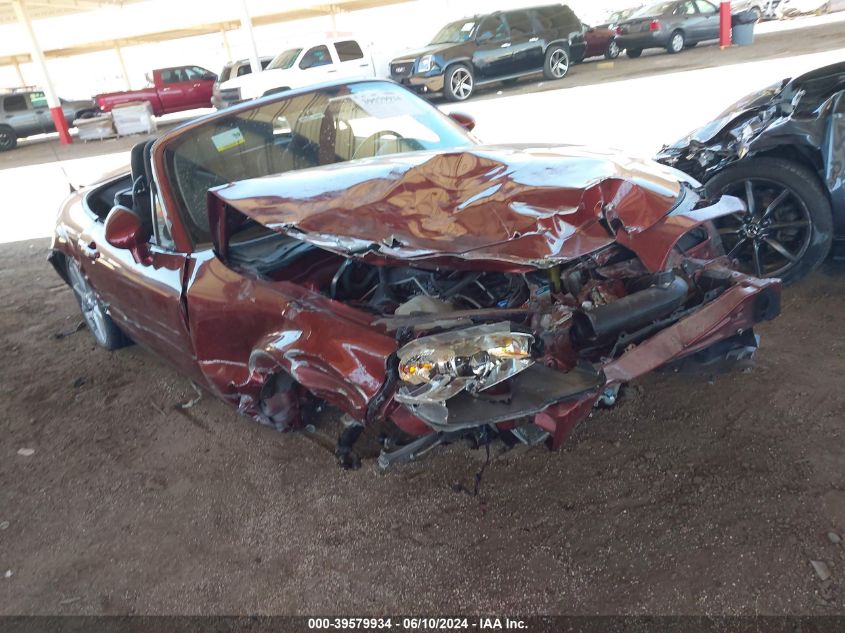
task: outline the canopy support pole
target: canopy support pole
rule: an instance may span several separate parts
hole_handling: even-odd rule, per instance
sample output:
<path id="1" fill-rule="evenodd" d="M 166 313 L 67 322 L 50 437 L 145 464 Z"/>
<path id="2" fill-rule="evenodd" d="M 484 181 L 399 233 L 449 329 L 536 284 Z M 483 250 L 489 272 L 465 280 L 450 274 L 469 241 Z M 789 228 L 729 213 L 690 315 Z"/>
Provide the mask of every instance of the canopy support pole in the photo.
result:
<path id="1" fill-rule="evenodd" d="M 246 36 L 249 47 L 251 70 L 253 74 L 258 73 L 262 70 L 258 54 L 257 46 L 254 35 L 252 23 L 247 4 L 247 0 L 241 0 L 241 26 Z"/>
<path id="2" fill-rule="evenodd" d="M 49 75 L 44 56 L 33 29 L 31 21 L 21 0 L 12 0 L 12 6 L 18 21 L 25 31 L 29 40 L 31 55 L 42 75 L 42 84 L 50 111 L 52 119 L 62 144 L 68 144 L 72 142 L 67 121 Z"/>

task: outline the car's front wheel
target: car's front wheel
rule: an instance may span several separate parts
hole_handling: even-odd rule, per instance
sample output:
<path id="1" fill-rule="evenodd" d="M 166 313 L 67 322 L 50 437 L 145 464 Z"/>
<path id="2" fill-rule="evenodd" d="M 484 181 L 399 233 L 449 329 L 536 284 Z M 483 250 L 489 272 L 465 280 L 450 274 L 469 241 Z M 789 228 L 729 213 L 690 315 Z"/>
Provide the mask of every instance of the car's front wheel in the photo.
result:
<path id="1" fill-rule="evenodd" d="M 814 270 L 824 261 L 830 250 L 833 232 L 831 207 L 828 198 L 814 173 L 802 165 L 783 159 L 762 157 L 740 162 L 718 173 L 706 183 L 706 190 L 713 195 L 733 195 L 743 200 L 747 208 L 747 212 L 719 218 L 716 222 L 726 253 L 739 264 L 740 270 L 759 277 L 779 277 L 786 283 L 796 282 Z"/>
<path id="2" fill-rule="evenodd" d="M 545 58 L 543 72 L 545 77 L 550 80 L 563 79 L 568 73 L 570 62 L 570 57 L 568 52 L 565 47 L 558 45 L 552 45 L 547 51 Z"/>
<path id="3" fill-rule="evenodd" d="M 83 316 L 85 323 L 99 345 L 109 350 L 114 350 L 126 346 L 130 341 L 120 330 L 108 314 L 105 307 L 87 280 L 84 274 L 76 261 L 72 259 L 67 259 L 67 273 L 70 284 Z"/>
<path id="4" fill-rule="evenodd" d="M 684 49 L 686 43 L 684 34 L 681 30 L 676 30 L 671 35 L 668 43 L 666 47 L 668 53 L 672 54 L 676 54 L 680 52 Z"/>
<path id="5" fill-rule="evenodd" d="M 626 51 L 626 55 L 630 58 L 634 59 L 639 58 L 642 54 L 642 49 L 627 49 Z"/>
<path id="6" fill-rule="evenodd" d="M 10 150 L 15 148 L 17 144 L 17 135 L 14 130 L 14 129 L 9 126 L 4 125 L 0 125 L 0 152 Z"/>
<path id="7" fill-rule="evenodd" d="M 604 55 L 608 60 L 616 59 L 620 53 L 620 49 L 615 39 L 612 39 L 608 44 L 605 51 Z"/>
<path id="8" fill-rule="evenodd" d="M 446 75 L 444 85 L 444 90 L 446 98 L 451 101 L 463 101 L 469 98 L 473 92 L 474 88 L 474 78 L 471 69 L 463 64 L 456 64 L 448 69 Z"/>

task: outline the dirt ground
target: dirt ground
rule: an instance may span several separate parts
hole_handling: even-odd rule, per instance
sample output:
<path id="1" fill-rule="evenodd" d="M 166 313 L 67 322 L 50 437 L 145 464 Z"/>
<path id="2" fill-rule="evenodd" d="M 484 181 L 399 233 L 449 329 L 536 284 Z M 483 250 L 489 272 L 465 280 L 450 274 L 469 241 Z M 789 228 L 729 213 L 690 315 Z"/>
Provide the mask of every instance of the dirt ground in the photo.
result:
<path id="1" fill-rule="evenodd" d="M 826 269 L 785 294 L 783 317 L 760 328 L 762 346 L 754 369 L 712 379 L 658 373 L 630 387 L 616 409 L 594 412 L 558 454 L 539 447 L 504 452 L 495 445 L 477 497 L 466 493 L 486 456 L 461 444 L 439 450 L 421 462 L 380 475 L 371 456 L 357 472 L 339 470 L 329 449 L 330 413 L 324 435 L 280 434 L 249 421 L 208 396 L 184 412 L 173 407 L 196 396 L 189 382 L 138 346 L 111 353 L 96 348 L 87 330 L 74 331 L 80 319 L 72 296 L 45 262 L 46 239 L 0 245 L 0 269 L 4 299 L 0 312 L 0 491 L 0 614 L 202 613 L 347 614 L 482 612 L 529 614 L 780 614 L 845 612 L 845 551 L 827 535 L 845 533 L 845 392 L 841 389 L 845 365 L 845 271 Z M 813 560 L 825 562 L 833 577 L 822 583 L 810 564 Z"/>

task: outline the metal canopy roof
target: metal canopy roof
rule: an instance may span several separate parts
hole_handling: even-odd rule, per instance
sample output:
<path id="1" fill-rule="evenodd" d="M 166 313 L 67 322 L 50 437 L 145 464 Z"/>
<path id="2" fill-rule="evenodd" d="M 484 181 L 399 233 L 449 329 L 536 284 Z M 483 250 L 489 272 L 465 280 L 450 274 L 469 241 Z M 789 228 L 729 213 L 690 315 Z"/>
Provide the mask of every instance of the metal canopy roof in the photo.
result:
<path id="1" fill-rule="evenodd" d="M 223 30 L 234 30 L 240 28 L 240 21 L 235 18 L 229 20 L 198 24 L 191 27 L 151 32 L 117 39 L 97 40 L 65 48 L 50 48 L 45 45 L 43 51 L 46 58 L 55 58 L 114 49 L 117 45 L 122 47 L 217 33 Z M 338 11 L 353 11 L 401 3 L 409 0 L 334 0 L 329 4 L 304 1 L 289 9 L 269 14 L 251 15 L 253 26 L 257 26 L 329 15 Z M 31 19 L 54 17 L 109 7 L 119 7 L 143 0 L 23 0 Z M 31 62 L 31 55 L 22 50 L 20 54 L 0 56 L 0 66 Z M 0 0 L 0 23 L 17 22 L 10 0 Z"/>
<path id="2" fill-rule="evenodd" d="M 117 7 L 140 0 L 22 0 L 32 20 L 54 17 L 108 7 Z M 12 8 L 12 3 L 8 0 L 0 0 L 0 24 L 17 22 L 17 20 Z"/>

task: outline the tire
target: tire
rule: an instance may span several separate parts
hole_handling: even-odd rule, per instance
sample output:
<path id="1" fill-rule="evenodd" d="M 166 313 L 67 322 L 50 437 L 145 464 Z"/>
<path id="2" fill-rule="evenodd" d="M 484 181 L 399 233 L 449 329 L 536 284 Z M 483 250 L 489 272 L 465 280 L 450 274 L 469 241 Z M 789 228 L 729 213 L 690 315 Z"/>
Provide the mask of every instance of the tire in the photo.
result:
<path id="1" fill-rule="evenodd" d="M 611 60 L 618 58 L 621 51 L 615 39 L 611 39 L 606 48 L 604 55 L 606 59 Z"/>
<path id="2" fill-rule="evenodd" d="M 759 23 L 761 20 L 763 16 L 762 10 L 760 8 L 756 6 L 749 10 L 754 13 L 755 17 L 755 23 Z"/>
<path id="3" fill-rule="evenodd" d="M 472 94 L 474 90 L 474 77 L 470 68 L 464 64 L 455 64 L 447 69 L 444 82 L 444 94 L 447 100 L 457 102 L 467 100 Z"/>
<path id="4" fill-rule="evenodd" d="M 676 54 L 681 52 L 684 48 L 686 44 L 684 33 L 680 30 L 676 30 L 671 33 L 668 44 L 667 42 L 666 49 L 669 54 Z"/>
<path id="5" fill-rule="evenodd" d="M 733 194 L 744 200 L 749 209 L 745 214 L 720 218 L 716 221 L 726 252 L 733 259 L 739 262 L 738 269 L 760 277 L 779 277 L 787 284 L 795 283 L 817 268 L 827 256 L 831 248 L 833 229 L 830 202 L 817 177 L 811 170 L 795 162 L 778 158 L 762 157 L 742 161 L 723 170 L 706 182 L 706 189 L 710 195 Z M 754 205 L 749 204 L 749 186 Z"/>
<path id="6" fill-rule="evenodd" d="M 626 55 L 630 58 L 634 59 L 639 58 L 642 54 L 642 49 L 627 49 L 626 51 Z"/>
<path id="7" fill-rule="evenodd" d="M 546 52 L 543 68 L 544 77 L 549 80 L 554 80 L 563 79 L 568 73 L 571 62 L 570 56 L 568 51 L 564 46 L 558 45 L 551 45 Z"/>
<path id="8" fill-rule="evenodd" d="M 0 125 L 0 152 L 12 150 L 17 146 L 17 135 L 14 130 L 14 129 L 6 125 Z"/>
<path id="9" fill-rule="evenodd" d="M 106 308 L 93 289 L 76 261 L 68 258 L 66 262 L 67 277 L 81 311 L 85 323 L 98 345 L 109 350 L 115 350 L 128 345 L 132 342 L 125 336 L 107 313 Z"/>

